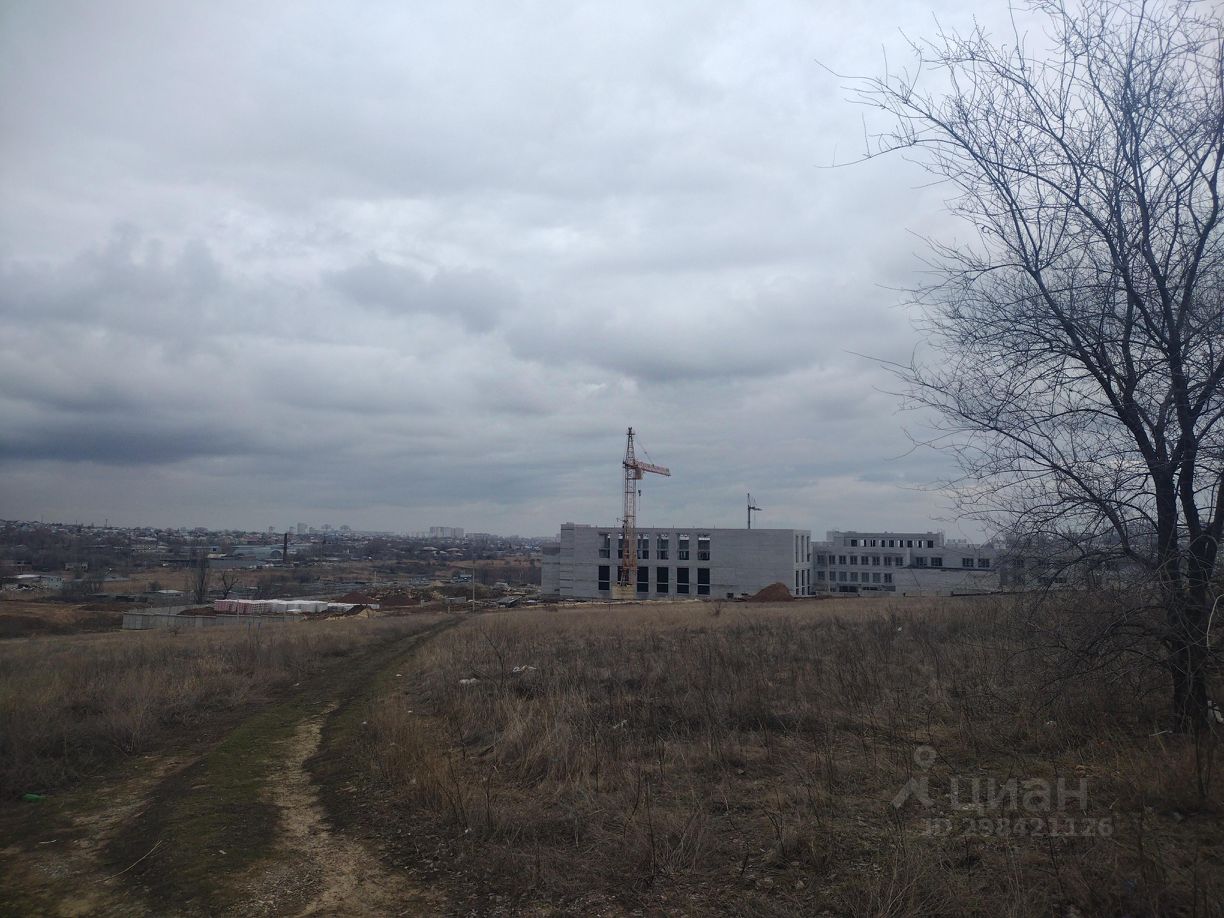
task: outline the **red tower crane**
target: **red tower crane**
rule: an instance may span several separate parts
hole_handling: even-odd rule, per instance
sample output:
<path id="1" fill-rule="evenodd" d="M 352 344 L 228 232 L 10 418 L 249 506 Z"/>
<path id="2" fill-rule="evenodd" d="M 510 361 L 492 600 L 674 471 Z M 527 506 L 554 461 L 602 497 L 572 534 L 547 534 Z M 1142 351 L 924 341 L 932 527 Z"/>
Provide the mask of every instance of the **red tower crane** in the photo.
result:
<path id="1" fill-rule="evenodd" d="M 637 484 L 647 472 L 670 477 L 670 469 L 637 459 L 634 448 L 634 430 L 630 426 L 627 431 L 627 446 L 623 462 L 624 482 L 620 561 L 618 567 L 617 585 L 613 595 L 623 600 L 634 598 L 636 591 L 638 561 L 636 525 L 637 503 L 640 494 Z"/>

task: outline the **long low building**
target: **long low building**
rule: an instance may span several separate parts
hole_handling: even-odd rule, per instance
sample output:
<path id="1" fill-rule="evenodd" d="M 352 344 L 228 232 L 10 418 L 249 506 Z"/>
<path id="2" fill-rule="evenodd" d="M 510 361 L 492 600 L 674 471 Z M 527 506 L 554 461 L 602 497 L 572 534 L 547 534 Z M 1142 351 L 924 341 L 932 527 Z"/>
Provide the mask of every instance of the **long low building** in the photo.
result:
<path id="1" fill-rule="evenodd" d="M 796 596 L 812 595 L 812 546 L 810 530 L 784 529 L 730 529 L 691 527 L 654 527 L 637 529 L 637 597 L 644 599 L 683 598 L 690 597 L 733 598 L 754 593 L 780 581 Z M 622 549 L 620 527 L 564 523 L 556 544 L 544 547 L 542 567 L 542 595 L 569 599 L 611 599 Z"/>
<path id="2" fill-rule="evenodd" d="M 992 544 L 977 545 L 961 540 L 947 540 L 943 532 L 873 532 L 832 530 L 824 541 L 813 545 L 812 581 L 821 592 L 848 593 L 881 593 L 935 595 L 992 592 L 1000 588 L 998 553 Z"/>
<path id="3" fill-rule="evenodd" d="M 829 531 L 825 540 L 813 543 L 808 529 L 727 529 L 692 527 L 656 527 L 637 530 L 637 597 L 643 600 L 693 597 L 736 598 L 781 581 L 795 597 L 829 593 L 871 595 L 951 595 L 999 591 L 1003 558 L 994 545 L 947 539 L 943 532 Z M 619 528 L 565 523 L 556 543 L 543 546 L 541 594 L 566 599 L 611 599 L 622 549 Z"/>

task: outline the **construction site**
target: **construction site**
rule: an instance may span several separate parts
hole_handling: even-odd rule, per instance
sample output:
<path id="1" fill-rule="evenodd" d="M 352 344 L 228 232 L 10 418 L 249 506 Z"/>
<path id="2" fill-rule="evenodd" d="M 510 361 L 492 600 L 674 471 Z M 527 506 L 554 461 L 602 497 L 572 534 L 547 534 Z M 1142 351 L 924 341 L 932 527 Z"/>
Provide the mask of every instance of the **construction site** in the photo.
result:
<path id="1" fill-rule="evenodd" d="M 830 594 L 965 595 L 998 591 L 999 567 L 994 546 L 945 539 L 943 532 L 829 532 L 825 540 L 813 541 L 810 529 L 765 529 L 753 527 L 754 513 L 761 511 L 748 493 L 744 529 L 698 525 L 643 527 L 638 524 L 642 480 L 648 475 L 671 477 L 671 469 L 637 457 L 634 428 L 629 427 L 622 462 L 621 514 L 615 526 L 563 522 L 555 543 L 543 546 L 541 596 L 563 600 L 635 601 L 697 598 L 741 600 L 769 589 L 771 599 L 822 596 Z"/>
<path id="2" fill-rule="evenodd" d="M 751 528 L 752 514 L 758 509 L 748 500 L 748 528 L 737 529 L 702 526 L 639 527 L 640 482 L 648 474 L 670 477 L 670 469 L 638 458 L 633 427 L 626 432 L 626 447 L 622 463 L 622 512 L 618 526 L 604 527 L 568 522 L 562 525 L 556 545 L 544 547 L 542 570 L 542 595 L 567 599 L 606 599 L 629 600 L 700 597 L 732 599 L 751 595 L 775 584 L 783 584 L 792 596 L 811 596 L 811 534 L 809 530 Z"/>

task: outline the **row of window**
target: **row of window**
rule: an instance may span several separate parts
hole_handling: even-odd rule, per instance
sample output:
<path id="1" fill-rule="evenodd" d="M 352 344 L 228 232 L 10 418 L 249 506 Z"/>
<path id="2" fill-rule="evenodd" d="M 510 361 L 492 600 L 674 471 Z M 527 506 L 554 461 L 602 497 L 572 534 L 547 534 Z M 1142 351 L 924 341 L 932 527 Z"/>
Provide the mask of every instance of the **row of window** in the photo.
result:
<path id="1" fill-rule="evenodd" d="M 795 534 L 795 562 L 798 563 L 810 562 L 811 558 L 810 536 L 803 534 Z"/>
<path id="2" fill-rule="evenodd" d="M 869 556 L 865 555 L 861 556 L 855 555 L 848 556 L 842 555 L 837 556 L 829 555 L 827 560 L 830 565 L 835 564 L 857 566 L 881 566 L 881 562 L 886 567 L 892 566 L 901 567 L 905 566 L 905 560 L 903 556 Z M 818 554 L 817 561 L 818 566 L 825 564 L 825 556 Z"/>
<path id="3" fill-rule="evenodd" d="M 698 534 L 696 541 L 697 561 L 707 561 L 711 560 L 710 538 L 709 534 Z M 676 538 L 677 560 L 685 561 L 690 559 L 690 536 L 686 533 L 679 533 Z M 655 556 L 658 560 L 670 560 L 670 536 L 661 534 L 656 537 Z M 650 535 L 637 535 L 636 553 L 638 560 L 649 560 L 651 556 Z M 611 533 L 599 533 L 600 542 L 598 557 L 611 559 Z M 617 533 L 616 558 L 623 559 L 623 534 Z"/>
<path id="4" fill-rule="evenodd" d="M 828 578 L 829 582 L 872 583 L 893 584 L 893 577 L 892 573 L 862 572 L 860 581 L 860 572 L 852 571 L 831 571 Z M 819 581 L 825 581 L 825 571 L 817 570 L 815 578 Z"/>
<path id="5" fill-rule="evenodd" d="M 675 594 L 680 595 L 690 595 L 690 587 L 695 586 L 695 595 L 710 595 L 710 568 L 697 568 L 695 584 L 691 582 L 690 568 L 675 568 Z M 666 595 L 671 593 L 670 567 L 656 567 L 655 594 Z M 611 591 L 612 566 L 599 564 L 597 574 L 597 590 L 602 591 Z M 637 571 L 636 592 L 641 595 L 650 593 L 649 567 L 639 567 Z"/>
<path id="6" fill-rule="evenodd" d="M 930 539 L 866 538 L 850 538 L 849 543 L 850 547 L 876 547 L 899 548 L 935 548 L 935 541 Z"/>
<path id="7" fill-rule="evenodd" d="M 812 595 L 809 589 L 809 582 L 810 570 L 806 568 L 795 571 L 794 578 L 794 594 L 797 596 L 803 596 Z"/>
<path id="8" fill-rule="evenodd" d="M 905 566 L 905 560 L 902 556 L 858 555 L 827 555 L 828 564 L 857 566 L 888 567 L 892 566 L 901 567 Z M 944 558 L 940 556 L 913 556 L 913 564 L 918 567 L 944 568 Z M 990 558 L 975 558 L 963 557 L 961 561 L 961 567 L 968 569 L 976 567 L 980 569 L 989 569 L 991 565 Z M 826 555 L 817 555 L 816 565 L 826 565 Z"/>

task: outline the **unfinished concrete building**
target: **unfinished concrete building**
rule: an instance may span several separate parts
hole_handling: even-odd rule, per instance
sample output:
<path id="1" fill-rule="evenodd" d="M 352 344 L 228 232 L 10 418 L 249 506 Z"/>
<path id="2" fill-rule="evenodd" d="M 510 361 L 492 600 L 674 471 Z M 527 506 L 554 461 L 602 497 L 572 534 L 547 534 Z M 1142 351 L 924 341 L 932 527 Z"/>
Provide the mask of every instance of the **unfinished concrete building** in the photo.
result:
<path id="1" fill-rule="evenodd" d="M 992 592 L 1000 588 L 997 550 L 990 543 L 978 545 L 962 540 L 948 540 L 942 532 L 873 532 L 832 530 L 824 541 L 813 545 L 812 582 L 819 592 L 867 594 L 890 593 L 901 595 L 944 595 Z"/>
<path id="2" fill-rule="evenodd" d="M 811 530 L 785 529 L 735 529 L 700 527 L 652 527 L 636 529 L 637 556 L 636 593 L 637 599 L 732 598 L 751 594 L 780 581 L 796 596 L 812 595 Z M 564 523 L 557 543 L 544 548 L 542 563 L 542 595 L 565 599 L 611 599 L 622 551 L 620 527 Z"/>

